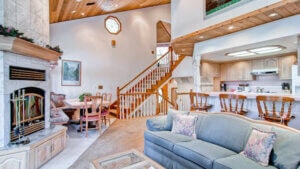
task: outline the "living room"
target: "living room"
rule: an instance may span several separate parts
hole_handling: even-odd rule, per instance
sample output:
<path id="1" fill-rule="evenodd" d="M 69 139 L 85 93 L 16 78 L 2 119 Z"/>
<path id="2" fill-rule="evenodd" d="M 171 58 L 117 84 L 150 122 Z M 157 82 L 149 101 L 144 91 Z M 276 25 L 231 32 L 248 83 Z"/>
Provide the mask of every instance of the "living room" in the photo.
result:
<path id="1" fill-rule="evenodd" d="M 163 44 L 157 44 L 157 22 L 162 21 L 171 23 L 171 45 L 176 54 L 186 56 L 172 73 L 172 77 L 176 82 L 178 93 L 185 93 L 192 89 L 196 91 L 213 91 L 203 90 L 203 86 L 207 85 L 204 76 L 200 75 L 201 58 L 211 53 L 231 49 L 246 48 L 247 45 L 280 38 L 293 35 L 293 38 L 299 34 L 298 25 L 298 16 L 299 10 L 291 9 L 290 15 L 253 27 L 254 33 L 256 29 L 264 29 L 264 33 L 259 32 L 259 37 L 248 37 L 245 28 L 222 34 L 217 37 L 203 40 L 199 37 L 196 41 L 186 45 L 192 37 L 198 37 L 198 33 L 214 26 L 239 17 L 260 9 L 264 9 L 270 6 L 275 7 L 280 4 L 281 0 L 273 0 L 265 2 L 257 1 L 245 1 L 211 16 L 204 16 L 204 1 L 161 1 L 162 5 L 157 1 L 151 7 L 118 12 L 112 12 L 90 17 L 87 11 L 75 11 L 91 2 L 84 0 L 71 2 L 74 6 L 63 7 L 64 1 L 28 0 L 23 2 L 3 0 L 0 6 L 0 12 L 1 24 L 8 27 L 13 26 L 26 36 L 34 39 L 36 45 L 44 46 L 48 44 L 52 46 L 59 46 L 63 53 L 56 61 L 39 62 L 34 59 L 30 61 L 24 59 L 18 60 L 18 57 L 10 60 L 18 61 L 12 65 L 37 69 L 46 69 L 46 84 L 40 83 L 26 84 L 19 82 L 8 84 L 2 74 L 2 90 L 1 105 L 5 105 L 9 100 L 6 96 L 10 95 L 14 90 L 37 84 L 41 84 L 40 88 L 46 91 L 45 98 L 45 105 L 49 110 L 45 110 L 45 128 L 51 127 L 49 121 L 50 117 L 50 92 L 65 94 L 66 99 L 77 99 L 81 94 L 86 92 L 94 94 L 98 92 L 107 93 L 112 93 L 112 101 L 118 100 L 118 88 L 123 86 L 156 60 L 156 47 Z M 293 82 L 293 78 L 281 79 L 276 75 L 268 78 L 260 77 L 247 82 L 251 85 L 271 86 L 270 89 L 277 89 L 283 82 L 291 84 L 291 91 L 296 91 L 297 87 L 292 88 L 299 81 Z M 71 61 L 80 64 L 80 76 L 76 84 L 66 85 L 63 79 L 63 63 Z M 10 106 L 2 106 L 0 125 L 1 130 L 0 147 L 6 146 L 9 142 L 10 124 L 6 123 L 13 117 L 5 115 Z M 120 23 L 120 30 L 116 33 L 110 33 L 105 26 L 106 21 L 109 16 L 116 17 Z M 299 130 L 298 120 L 299 100 L 296 99 L 291 113 L 297 118 L 291 120 L 291 126 Z M 123 4 L 116 2 L 105 1 L 101 2 L 97 1 L 95 6 L 105 5 L 112 10 Z M 235 90 L 237 85 L 245 80 L 227 80 L 227 87 Z M 275 23 L 278 19 L 279 31 L 274 30 L 266 33 Z M 297 41 L 295 50 L 289 53 L 296 59 L 299 46 Z M 248 116 L 252 117 L 258 114 L 256 105 L 251 111 Z M 212 96 L 208 102 L 217 105 L 216 96 Z M 121 125 L 122 120 L 117 119 L 112 126 Z M 71 14 L 60 14 L 59 11 L 68 10 Z M 8 52 L 0 52 L 1 57 L 6 58 Z M 296 1 L 287 1 L 295 6 L 300 4 Z M 253 106 L 252 101 L 248 101 L 247 108 Z M 180 109 L 190 108 L 182 103 Z M 267 28 L 257 28 L 270 23 Z M 212 111 L 220 111 L 216 105 Z M 2 67 L 9 62 L 3 60 Z M 16 88 L 6 88 L 7 84 Z M 147 6 L 148 2 L 140 3 Z M 294 60 L 293 64 L 300 64 Z M 33 65 L 26 63 L 33 61 Z M 170 87 L 172 81 L 167 82 Z M 265 83 L 266 79 L 272 82 Z M 6 69 L 3 74 L 8 74 Z M 111 5 L 115 2 L 119 5 Z M 164 95 L 169 97 L 170 93 Z M 103 85 L 103 89 L 98 88 Z M 145 127 L 140 129 L 144 131 Z"/>

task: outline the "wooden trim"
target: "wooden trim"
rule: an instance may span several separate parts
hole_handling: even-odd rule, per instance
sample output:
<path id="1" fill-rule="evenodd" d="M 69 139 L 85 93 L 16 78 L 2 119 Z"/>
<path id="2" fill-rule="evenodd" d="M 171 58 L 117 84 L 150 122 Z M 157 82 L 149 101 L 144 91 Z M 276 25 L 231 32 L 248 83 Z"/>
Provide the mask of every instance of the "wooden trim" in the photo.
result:
<path id="1" fill-rule="evenodd" d="M 13 37 L 6 37 L 2 35 L 0 35 L 0 50 L 5 51 L 6 51 L 22 55 L 33 57 L 49 61 L 57 61 L 62 54 L 46 48 L 42 47 L 30 42 L 24 40 L 19 38 Z"/>

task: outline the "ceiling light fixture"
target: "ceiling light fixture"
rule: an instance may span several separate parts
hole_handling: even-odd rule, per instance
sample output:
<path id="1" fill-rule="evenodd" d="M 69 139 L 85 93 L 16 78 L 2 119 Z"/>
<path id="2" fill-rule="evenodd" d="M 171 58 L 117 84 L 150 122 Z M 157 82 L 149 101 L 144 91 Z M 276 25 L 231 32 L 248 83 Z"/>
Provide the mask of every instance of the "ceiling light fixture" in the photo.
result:
<path id="1" fill-rule="evenodd" d="M 83 16 L 86 14 L 83 12 L 80 14 Z"/>
<path id="2" fill-rule="evenodd" d="M 275 13 L 271 13 L 267 16 L 272 17 L 278 16 L 278 13 L 277 13 L 273 12 Z"/>
<path id="3" fill-rule="evenodd" d="M 71 13 L 73 14 L 77 12 L 75 11 L 74 9 Z"/>
<path id="4" fill-rule="evenodd" d="M 199 35 L 199 39 L 203 39 L 205 37 L 201 35 L 200 37 Z"/>
<path id="5" fill-rule="evenodd" d="M 278 45 L 274 46 L 268 46 L 256 48 L 246 50 L 242 51 L 235 52 L 224 54 L 228 56 L 239 57 L 251 56 L 256 55 L 270 53 L 280 51 L 284 49 L 285 49 L 285 47 Z"/>
<path id="6" fill-rule="evenodd" d="M 234 26 L 229 26 L 228 29 L 230 30 L 234 29 Z"/>
<path id="7" fill-rule="evenodd" d="M 226 54 L 226 55 L 236 57 L 242 57 L 255 55 L 255 54 L 248 51 L 238 51 L 240 52 L 235 52 Z"/>

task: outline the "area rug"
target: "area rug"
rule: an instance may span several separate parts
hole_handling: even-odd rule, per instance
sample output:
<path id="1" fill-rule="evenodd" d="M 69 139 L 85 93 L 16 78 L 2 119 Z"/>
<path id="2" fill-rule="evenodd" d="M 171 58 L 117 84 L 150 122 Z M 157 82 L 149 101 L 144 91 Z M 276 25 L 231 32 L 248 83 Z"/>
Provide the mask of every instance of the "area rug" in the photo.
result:
<path id="1" fill-rule="evenodd" d="M 121 120 L 117 119 L 115 123 L 108 128 L 106 132 L 99 137 L 70 167 L 69 169 L 89 169 L 89 163 L 95 159 L 116 153 L 132 149 L 136 149 L 141 152 L 143 152 L 144 144 L 144 140 L 143 135 L 146 128 L 146 118 L 136 118 L 138 119 L 125 120 Z"/>
<path id="2" fill-rule="evenodd" d="M 97 130 L 89 130 L 89 134 L 88 137 L 85 137 L 85 132 L 78 132 L 79 124 L 70 124 L 66 126 L 68 127 L 67 134 L 66 146 L 64 150 L 57 155 L 41 167 L 41 169 L 50 169 L 57 168 L 66 169 L 70 167 L 80 156 L 83 153 L 99 138 L 99 134 Z M 107 130 L 116 120 L 116 118 L 111 118 L 111 125 L 102 125 L 102 129 L 101 133 L 104 134 Z"/>

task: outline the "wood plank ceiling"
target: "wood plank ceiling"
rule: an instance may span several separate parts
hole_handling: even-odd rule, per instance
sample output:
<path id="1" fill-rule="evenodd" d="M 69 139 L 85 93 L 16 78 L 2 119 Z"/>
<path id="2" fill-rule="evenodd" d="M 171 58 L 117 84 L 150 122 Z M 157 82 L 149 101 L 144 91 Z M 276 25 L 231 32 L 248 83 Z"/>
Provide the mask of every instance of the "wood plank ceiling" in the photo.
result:
<path id="1" fill-rule="evenodd" d="M 168 4 L 170 3 L 170 0 L 50 0 L 50 23 L 54 23 L 77 19 L 94 16 L 113 13 L 118 12 L 136 9 L 155 6 L 159 5 Z"/>
<path id="2" fill-rule="evenodd" d="M 287 17 L 295 15 L 300 14 L 300 0 L 282 0 L 282 1 L 266 7 L 257 10 L 230 20 L 225 21 L 221 23 L 208 27 L 174 39 L 171 41 L 173 49 L 174 49 L 175 53 L 184 55 L 188 56 L 192 56 L 193 53 L 194 43 L 204 41 L 236 32 L 253 27 L 257 26 L 277 20 Z"/>

